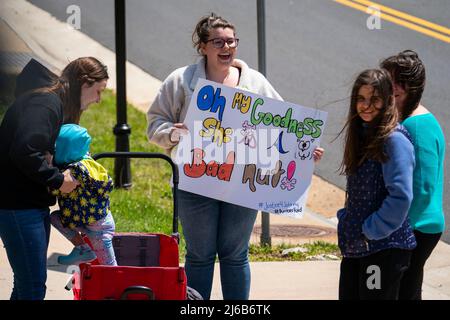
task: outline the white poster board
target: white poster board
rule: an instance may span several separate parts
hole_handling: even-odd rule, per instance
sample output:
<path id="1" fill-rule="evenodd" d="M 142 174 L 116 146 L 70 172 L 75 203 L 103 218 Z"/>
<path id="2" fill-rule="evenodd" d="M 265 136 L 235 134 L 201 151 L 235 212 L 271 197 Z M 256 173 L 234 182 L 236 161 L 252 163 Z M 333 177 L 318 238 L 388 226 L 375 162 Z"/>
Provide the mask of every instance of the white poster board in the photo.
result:
<path id="1" fill-rule="evenodd" d="M 237 88 L 232 88 L 200 78 L 193 94 L 184 124 L 189 128 L 189 134 L 182 138 L 176 150 L 176 161 L 179 167 L 180 179 L 179 189 L 242 206 L 272 213 L 296 217 L 301 217 L 314 170 L 313 152 L 316 146 L 320 146 L 320 139 L 324 131 L 327 113 L 316 109 L 312 109 L 262 96 Z"/>

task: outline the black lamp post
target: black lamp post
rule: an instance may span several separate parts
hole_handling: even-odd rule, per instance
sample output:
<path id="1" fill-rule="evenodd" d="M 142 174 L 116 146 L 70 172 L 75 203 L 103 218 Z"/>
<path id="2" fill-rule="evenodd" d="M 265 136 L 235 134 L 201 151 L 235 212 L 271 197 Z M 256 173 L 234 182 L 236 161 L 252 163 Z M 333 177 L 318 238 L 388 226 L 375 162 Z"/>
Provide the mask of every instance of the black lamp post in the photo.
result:
<path id="1" fill-rule="evenodd" d="M 127 123 L 126 85 L 126 40 L 125 7 L 125 0 L 115 0 L 115 29 L 116 51 L 116 80 L 117 102 L 117 123 L 113 130 L 113 132 L 116 137 L 116 151 L 129 152 L 129 136 L 131 132 L 131 128 Z M 114 172 L 115 186 L 121 188 L 128 188 L 132 185 L 131 181 L 130 158 L 116 158 Z"/>
<path id="2" fill-rule="evenodd" d="M 260 72 L 264 75 L 266 75 L 266 53 L 265 30 L 265 0 L 257 0 L 257 13 L 258 47 L 258 68 Z M 267 212 L 262 212 L 262 218 L 261 225 L 262 231 L 260 241 L 261 245 L 266 245 L 271 246 L 270 225 L 270 214 Z"/>

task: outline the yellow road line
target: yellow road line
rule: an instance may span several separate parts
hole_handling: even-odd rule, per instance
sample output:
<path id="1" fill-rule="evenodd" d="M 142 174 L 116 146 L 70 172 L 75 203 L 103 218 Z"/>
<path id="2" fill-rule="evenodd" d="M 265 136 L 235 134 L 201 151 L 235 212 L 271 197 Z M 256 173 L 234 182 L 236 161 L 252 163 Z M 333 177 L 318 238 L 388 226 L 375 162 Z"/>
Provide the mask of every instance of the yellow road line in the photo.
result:
<path id="1" fill-rule="evenodd" d="M 412 22 L 426 27 L 433 30 L 450 35 L 450 29 L 445 27 L 428 21 L 399 11 L 370 1 L 364 0 L 353 0 L 353 1 L 369 6 L 376 6 L 381 10 L 387 13 Z"/>
<path id="2" fill-rule="evenodd" d="M 397 24 L 410 29 L 429 36 L 445 42 L 450 43 L 450 37 L 443 35 L 442 34 L 423 27 L 417 25 L 407 21 L 402 20 L 393 16 L 387 14 L 380 11 L 380 18 Z M 367 12 L 368 7 L 352 2 L 348 0 L 332 0 L 346 6 L 368 13 Z"/>

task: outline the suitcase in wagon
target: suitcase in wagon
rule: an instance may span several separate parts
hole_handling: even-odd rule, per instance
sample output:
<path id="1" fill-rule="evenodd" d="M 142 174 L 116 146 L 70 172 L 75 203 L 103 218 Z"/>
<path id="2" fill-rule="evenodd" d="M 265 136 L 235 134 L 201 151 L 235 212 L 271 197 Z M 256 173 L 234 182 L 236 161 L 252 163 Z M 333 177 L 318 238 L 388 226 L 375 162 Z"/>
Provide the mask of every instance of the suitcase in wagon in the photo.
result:
<path id="1" fill-rule="evenodd" d="M 102 158 L 157 158 L 166 160 L 171 164 L 173 175 L 173 199 L 174 203 L 173 224 L 173 232 L 171 236 L 154 233 L 116 233 L 113 239 L 113 244 L 118 266 L 99 265 L 97 261 L 85 264 L 81 264 L 79 273 L 75 273 L 73 279 L 73 291 L 75 300 L 97 300 L 140 299 L 163 300 L 187 300 L 187 282 L 184 268 L 179 266 L 179 256 L 178 245 L 179 241 L 178 226 L 178 206 L 177 202 L 178 180 L 178 169 L 169 157 L 163 154 L 138 152 L 114 152 L 98 154 L 92 157 L 96 160 Z"/>

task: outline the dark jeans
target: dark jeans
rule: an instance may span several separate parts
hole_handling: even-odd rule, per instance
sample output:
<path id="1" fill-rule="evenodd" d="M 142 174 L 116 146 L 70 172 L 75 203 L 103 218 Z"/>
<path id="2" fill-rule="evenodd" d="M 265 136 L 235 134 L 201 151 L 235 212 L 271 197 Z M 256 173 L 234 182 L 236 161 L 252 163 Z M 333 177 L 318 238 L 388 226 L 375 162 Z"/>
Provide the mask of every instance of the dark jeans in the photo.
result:
<path id="1" fill-rule="evenodd" d="M 43 209 L 13 210 L 0 209 L 0 237 L 4 244 L 10 265 L 13 271 L 14 277 L 14 285 L 11 300 L 43 300 L 46 294 L 47 262 L 47 254 L 50 232 L 50 223 L 49 208 Z"/>
<path id="2" fill-rule="evenodd" d="M 408 269 L 412 252 L 410 250 L 396 249 L 388 249 L 360 258 L 343 258 L 341 263 L 339 289 L 339 300 L 398 300 L 401 280 L 406 270 Z"/>
<path id="3" fill-rule="evenodd" d="M 426 234 L 416 230 L 414 232 L 417 243 L 417 247 L 412 252 L 410 268 L 406 272 L 401 282 L 399 300 L 422 300 L 422 287 L 425 264 L 441 237 L 442 233 L 434 234 Z"/>

